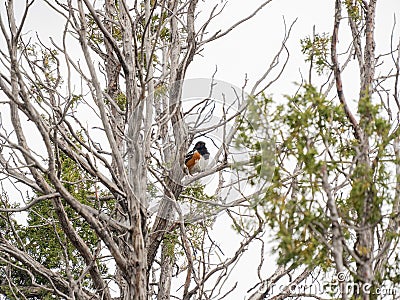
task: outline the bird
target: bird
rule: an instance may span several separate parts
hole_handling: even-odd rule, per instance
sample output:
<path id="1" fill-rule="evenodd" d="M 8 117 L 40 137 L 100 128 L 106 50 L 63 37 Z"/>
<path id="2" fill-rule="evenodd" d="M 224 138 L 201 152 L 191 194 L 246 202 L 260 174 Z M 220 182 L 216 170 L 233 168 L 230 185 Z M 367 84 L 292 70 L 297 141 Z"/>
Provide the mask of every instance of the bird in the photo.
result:
<path id="1" fill-rule="evenodd" d="M 189 171 L 190 175 L 191 175 L 197 172 L 204 171 L 206 165 L 210 155 L 205 145 L 205 142 L 202 141 L 198 141 L 192 150 L 186 154 L 185 159 L 185 164 Z"/>

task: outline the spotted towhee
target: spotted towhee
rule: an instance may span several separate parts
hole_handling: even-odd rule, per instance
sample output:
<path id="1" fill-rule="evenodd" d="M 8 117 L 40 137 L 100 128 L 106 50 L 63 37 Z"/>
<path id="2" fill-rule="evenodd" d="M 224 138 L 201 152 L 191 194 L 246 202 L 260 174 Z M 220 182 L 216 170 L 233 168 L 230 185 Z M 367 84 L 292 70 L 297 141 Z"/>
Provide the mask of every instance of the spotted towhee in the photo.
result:
<path id="1" fill-rule="evenodd" d="M 185 164 L 188 169 L 190 174 L 191 174 L 205 170 L 206 162 L 209 158 L 210 154 L 207 149 L 204 142 L 200 141 L 195 144 L 195 145 L 192 151 L 188 152 L 186 155 L 185 160 Z"/>

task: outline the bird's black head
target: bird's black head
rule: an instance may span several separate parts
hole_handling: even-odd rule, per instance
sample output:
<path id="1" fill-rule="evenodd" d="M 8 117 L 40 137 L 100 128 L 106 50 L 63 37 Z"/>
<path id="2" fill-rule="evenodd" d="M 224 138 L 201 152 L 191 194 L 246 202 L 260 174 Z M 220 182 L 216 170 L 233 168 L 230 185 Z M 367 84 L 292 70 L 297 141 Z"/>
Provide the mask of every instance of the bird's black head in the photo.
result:
<path id="1" fill-rule="evenodd" d="M 199 150 L 205 148 L 205 142 L 201 141 L 200 141 L 196 143 L 194 147 L 195 150 Z"/>
<path id="2" fill-rule="evenodd" d="M 201 141 L 200 141 L 196 143 L 194 147 L 194 150 L 196 150 L 206 159 L 208 159 L 210 154 L 209 153 L 206 147 L 205 146 L 205 142 Z"/>

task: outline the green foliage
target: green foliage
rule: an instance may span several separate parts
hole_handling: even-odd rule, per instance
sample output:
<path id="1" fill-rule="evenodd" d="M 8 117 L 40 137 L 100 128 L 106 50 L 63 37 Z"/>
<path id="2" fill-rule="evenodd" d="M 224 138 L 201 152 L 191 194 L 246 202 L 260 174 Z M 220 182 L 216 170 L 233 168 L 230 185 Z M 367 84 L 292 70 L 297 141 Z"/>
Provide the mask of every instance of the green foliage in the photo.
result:
<path id="1" fill-rule="evenodd" d="M 35 66 L 36 74 L 37 78 L 33 82 L 30 87 L 33 95 L 37 95 L 36 100 L 40 103 L 45 98 L 46 94 L 54 93 L 54 90 L 58 88 L 62 85 L 63 81 L 59 71 L 58 51 L 54 49 L 49 48 L 45 48 L 39 44 L 32 43 L 29 46 L 21 45 L 19 47 L 30 63 L 31 67 Z"/>
<path id="2" fill-rule="evenodd" d="M 210 201 L 215 201 L 217 196 L 209 196 L 204 190 L 205 186 L 197 182 L 188 187 L 181 193 L 180 197 L 180 201 L 184 202 L 189 206 L 190 210 L 187 214 L 194 218 L 203 217 L 206 224 L 211 224 L 213 220 L 209 220 L 209 217 L 214 215 L 213 211 L 214 207 L 206 202 Z M 186 218 L 190 221 L 191 217 Z"/>
<path id="3" fill-rule="evenodd" d="M 380 142 L 384 142 L 388 136 L 391 125 L 389 121 L 381 116 L 380 113 L 382 109 L 382 104 L 374 104 L 371 100 L 366 90 L 365 96 L 361 97 L 358 103 L 358 113 L 360 117 L 360 125 L 367 136 L 373 136 L 376 140 Z"/>
<path id="4" fill-rule="evenodd" d="M 324 218 L 324 209 L 311 196 L 306 194 L 306 189 L 301 189 L 302 195 L 295 199 L 287 200 L 281 196 L 278 198 L 270 198 L 271 195 L 267 195 L 266 199 L 273 209 L 272 211 L 267 211 L 265 216 L 269 219 L 275 219 L 273 227 L 277 229 L 276 241 L 277 245 L 274 251 L 279 253 L 278 264 L 286 264 L 293 263 L 297 265 L 305 264 L 314 266 L 318 266 L 325 269 L 331 266 L 331 260 L 328 254 L 329 250 L 323 246 L 316 236 L 316 233 L 325 236 L 330 224 L 329 220 Z M 275 186 L 271 187 L 277 193 Z"/>
<path id="5" fill-rule="evenodd" d="M 268 113 L 267 109 L 272 100 L 264 95 L 261 97 L 249 97 L 246 114 L 237 118 L 238 134 L 235 138 L 234 142 L 237 149 L 246 149 L 247 154 L 250 156 L 250 164 L 236 164 L 233 168 L 242 172 L 246 172 L 249 178 L 249 183 L 255 185 L 259 179 L 269 181 L 274 171 L 274 164 L 275 142 L 272 133 L 270 129 L 270 125 L 266 117 Z"/>
<path id="6" fill-rule="evenodd" d="M 338 189 L 332 191 L 342 222 L 357 224 L 365 217 L 367 198 L 371 203 L 368 209 L 367 223 L 384 225 L 382 211 L 391 206 L 393 199 L 392 181 L 394 176 L 390 171 L 394 162 L 391 142 L 395 138 L 395 134 L 389 134 L 391 126 L 388 120 L 381 116 L 382 106 L 372 102 L 368 96 L 359 100 L 357 116 L 360 120 L 360 126 L 366 135 L 371 147 L 375 151 L 364 163 L 360 153 L 364 146 L 355 136 L 353 127 L 339 101 L 326 99 L 314 86 L 306 84 L 293 96 L 287 96 L 285 102 L 276 106 L 271 99 L 263 95 L 264 99 L 255 101 L 257 108 L 250 107 L 247 115 L 240 120 L 241 142 L 256 149 L 257 145 L 254 138 L 258 128 L 249 124 L 262 124 L 264 118 L 270 116 L 270 125 L 277 139 L 276 167 L 272 177 L 272 185 L 258 204 L 258 210 L 263 206 L 266 221 L 273 231 L 276 244 L 274 251 L 279 254 L 278 264 L 288 264 L 317 266 L 326 271 L 334 267 L 330 248 L 325 243 L 330 243 L 331 229 L 332 224 L 326 202 L 326 192 L 322 186 L 322 169 L 325 165 L 330 182 L 335 178 Z M 341 226 L 342 234 L 346 243 L 352 247 L 356 233 L 352 227 Z M 349 256 L 346 263 L 354 263 L 353 259 Z M 349 183 L 341 186 L 342 181 Z M 246 118 L 253 120 L 246 123 Z"/>
<path id="7" fill-rule="evenodd" d="M 32 258 L 47 268 L 65 275 L 65 267 L 70 268 L 73 276 L 77 279 L 85 269 L 86 265 L 83 259 L 67 237 L 59 223 L 57 215 L 54 208 L 52 200 L 42 200 L 34 205 L 29 211 L 26 226 L 18 225 L 14 222 L 14 231 L 1 231 L 10 242 L 15 241 L 13 244 L 27 252 Z M 101 196 L 101 191 L 96 188 L 95 183 L 75 162 L 62 153 L 59 154 L 60 177 L 68 191 L 81 203 L 101 209 L 109 209 L 112 205 L 113 200 L 105 203 L 96 200 L 96 195 Z M 92 252 L 97 246 L 98 240 L 96 235 L 87 223 L 62 199 L 60 199 L 67 215 L 76 231 L 89 247 Z M 15 261 L 16 266 L 20 265 L 21 269 L 13 268 L 11 275 L 13 283 L 20 287 L 28 287 L 32 285 L 31 277 L 23 269 L 24 267 Z M 48 283 L 46 278 L 39 276 L 35 276 L 36 283 L 46 285 Z M 51 293 L 44 293 L 40 299 L 58 299 L 53 297 Z M 99 264 L 100 271 L 105 274 L 108 271 L 105 265 Z M 91 281 L 84 279 L 84 286 L 91 288 Z M 10 293 L 9 299 L 16 299 Z M 5 269 L 0 266 L 0 272 Z M 19 237 L 11 235 L 12 232 Z"/>
<path id="8" fill-rule="evenodd" d="M 291 199 L 287 199 L 279 191 L 279 182 L 283 175 L 275 176 L 274 187 L 275 195 L 267 195 L 266 202 L 273 205 L 273 214 L 266 214 L 270 219 L 274 214 L 279 216 L 273 225 L 278 226 L 277 238 L 279 242 L 276 251 L 281 252 L 279 263 L 285 264 L 290 262 L 295 263 L 318 265 L 324 269 L 332 265 L 327 250 L 317 238 L 316 233 L 325 236 L 331 222 L 326 216 L 320 183 L 322 166 L 327 162 L 328 172 L 336 169 L 340 160 L 349 155 L 344 149 L 352 149 L 350 144 L 353 140 L 344 140 L 340 137 L 346 132 L 350 131 L 351 127 L 340 104 L 335 104 L 324 97 L 312 85 L 305 85 L 300 93 L 292 97 L 287 97 L 288 103 L 278 106 L 273 121 L 278 123 L 277 128 L 282 139 L 282 147 L 288 158 L 301 167 L 302 175 L 299 176 L 298 185 L 293 188 Z M 338 149 L 338 153 L 329 153 L 330 149 Z M 280 195 L 277 202 L 276 194 Z M 327 155 L 332 156 L 327 161 Z"/>
<path id="9" fill-rule="evenodd" d="M 175 230 L 176 231 L 166 233 L 164 236 L 164 238 L 163 242 L 166 247 L 166 255 L 167 255 L 172 258 L 176 257 L 176 255 L 184 256 L 184 252 L 183 249 L 178 253 L 175 252 L 176 245 L 179 244 L 179 235 L 177 231 Z"/>
<path id="10" fill-rule="evenodd" d="M 94 43 L 99 45 L 104 44 L 104 40 L 103 35 L 97 25 L 93 17 L 89 14 L 86 15 L 86 20 L 89 34 L 88 35 L 88 40 Z M 117 26 L 114 26 L 116 30 L 114 31 L 113 29 L 113 37 L 117 40 L 121 41 L 121 35 L 120 31 Z"/>
<path id="11" fill-rule="evenodd" d="M 345 3 L 346 9 L 350 18 L 351 18 L 355 21 L 361 21 L 362 19 L 362 13 L 361 15 L 362 7 L 362 0 L 345 0 Z"/>
<path id="12" fill-rule="evenodd" d="M 73 273 L 78 276 L 85 266 L 85 264 L 77 251 L 65 235 L 60 225 L 52 204 L 51 200 L 44 200 L 35 205 L 28 215 L 28 225 L 25 230 L 21 232 L 21 236 L 26 243 L 25 247 L 30 255 L 45 266 L 51 269 L 58 269 L 61 273 L 65 266 L 66 256 L 72 263 L 73 269 Z M 77 200 L 84 204 L 93 206 L 97 205 L 90 198 L 95 196 L 96 190 L 94 183 L 71 159 L 60 153 L 59 159 L 59 163 L 61 167 L 60 175 L 65 187 Z M 61 199 L 63 205 L 68 216 L 77 232 L 93 251 L 97 244 L 97 238 L 94 232 L 84 220 L 71 208 Z"/>
<path id="13" fill-rule="evenodd" d="M 312 37 L 307 37 L 300 40 L 301 44 L 301 49 L 302 53 L 306 55 L 306 60 L 314 64 L 318 74 L 322 74 L 325 70 L 329 70 L 329 65 L 328 61 L 329 49 L 331 38 L 326 32 L 321 34 L 316 34 Z"/>
<path id="14" fill-rule="evenodd" d="M 304 92 L 288 98 L 288 104 L 278 106 L 274 121 L 283 122 L 280 134 L 284 134 L 283 130 L 289 133 L 283 140 L 283 146 L 289 156 L 293 156 L 303 167 L 303 169 L 307 174 L 319 177 L 321 166 L 326 160 L 324 155 L 328 155 L 328 149 L 352 149 L 351 145 L 347 144 L 353 140 L 344 141 L 341 137 L 342 134 L 351 130 L 351 125 L 347 122 L 345 114 L 340 104 L 336 105 L 318 93 L 314 87 L 310 85 L 304 85 Z M 328 169 L 333 170 L 336 166 L 336 160 L 329 160 Z M 336 156 L 337 160 L 341 159 L 342 153 L 338 152 Z"/>
<path id="15" fill-rule="evenodd" d="M 117 96 L 115 100 L 118 106 L 121 110 L 125 110 L 127 101 L 126 96 L 124 93 L 120 92 Z"/>

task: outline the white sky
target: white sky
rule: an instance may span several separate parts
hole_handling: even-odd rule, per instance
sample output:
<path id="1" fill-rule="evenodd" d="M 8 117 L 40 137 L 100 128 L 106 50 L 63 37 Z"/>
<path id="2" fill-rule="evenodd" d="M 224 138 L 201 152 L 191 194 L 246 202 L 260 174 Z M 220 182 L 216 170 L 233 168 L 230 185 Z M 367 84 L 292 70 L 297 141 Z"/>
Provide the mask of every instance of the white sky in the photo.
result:
<path id="1" fill-rule="evenodd" d="M 197 57 L 191 65 L 188 73 L 189 77 L 210 77 L 218 65 L 218 71 L 216 78 L 239 86 L 243 85 L 245 75 L 247 72 L 249 80 L 248 87 L 252 86 L 269 65 L 273 57 L 279 48 L 284 34 L 283 16 L 288 27 L 298 17 L 297 21 L 294 26 L 288 44 L 290 55 L 290 61 L 282 77 L 267 93 L 272 93 L 277 96 L 294 93 L 297 89 L 293 82 L 301 82 L 300 71 L 306 79 L 309 67 L 304 62 L 304 56 L 300 50 L 300 40 L 312 34 L 314 24 L 316 33 L 328 32 L 331 36 L 333 22 L 334 0 L 304 0 L 300 1 L 290 0 L 275 0 L 262 10 L 252 19 L 236 28 L 229 35 L 206 46 L 202 57 Z M 400 0 L 380 0 L 377 5 L 376 32 L 375 36 L 377 41 L 376 52 L 388 52 L 390 45 L 390 37 L 394 21 L 394 13 L 399 19 L 400 9 Z M 226 28 L 237 20 L 246 16 L 256 8 L 263 1 L 247 1 L 233 0 L 228 3 L 224 14 L 217 19 L 211 28 L 217 30 Z M 346 41 L 347 21 L 343 20 L 340 25 L 342 30 L 339 34 L 339 49 L 344 50 L 348 48 L 348 38 Z M 350 74 L 348 79 L 345 73 L 344 78 L 344 91 L 354 99 L 358 93 L 358 89 L 348 85 L 346 79 L 352 80 Z M 397 45 L 399 34 L 399 26 L 397 26 L 394 42 Z M 354 66 L 357 61 L 353 61 Z"/>
<path id="2" fill-rule="evenodd" d="M 246 73 L 249 79 L 248 88 L 252 85 L 266 69 L 279 48 L 284 34 L 283 16 L 288 27 L 297 18 L 288 43 L 290 54 L 290 60 L 282 77 L 267 93 L 273 93 L 278 99 L 285 94 L 293 94 L 298 88 L 292 83 L 301 81 L 300 71 L 306 79 L 308 72 L 308 67 L 304 62 L 304 57 L 300 51 L 300 39 L 312 34 L 314 24 L 317 33 L 332 32 L 334 0 L 274 0 L 253 18 L 232 31 L 229 35 L 206 46 L 203 52 L 203 57 L 196 57 L 188 70 L 188 78 L 208 78 L 214 73 L 216 65 L 218 69 L 216 78 L 233 84 L 239 87 L 243 85 Z M 227 299 L 245 299 L 247 290 L 257 282 L 257 264 L 259 256 L 259 246 L 248 250 L 237 266 L 230 282 L 238 281 L 238 286 L 235 293 Z M 382 0 L 378 1 L 376 29 L 377 52 L 389 52 L 390 38 L 395 12 L 400 19 L 400 0 Z M 250 14 L 262 1 L 256 1 L 230 0 L 225 10 L 209 27 L 210 32 L 221 29 L 226 29 L 232 24 Z M 62 25 L 57 22 L 40 3 L 34 5 L 32 12 L 28 21 L 29 27 L 38 32 L 46 43 L 48 36 L 58 37 Z M 225 254 L 232 253 L 241 239 L 230 233 L 230 224 L 225 217 L 221 216 L 217 221 L 214 227 L 214 231 Z M 349 72 L 344 76 L 344 90 L 350 99 L 355 99 L 358 93 L 358 73 Z M 263 275 L 265 280 L 273 271 L 273 259 L 267 251 L 267 266 Z M 339 36 L 340 46 L 346 49 L 348 45 L 344 37 Z M 212 5 L 221 1 L 200 1 L 200 6 Z M 395 43 L 397 44 L 399 37 L 399 26 L 396 26 Z M 346 27 L 346 21 L 342 20 L 342 28 Z M 0 11 L 4 8 L 0 5 Z"/>

